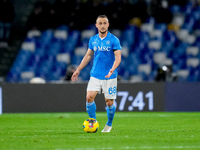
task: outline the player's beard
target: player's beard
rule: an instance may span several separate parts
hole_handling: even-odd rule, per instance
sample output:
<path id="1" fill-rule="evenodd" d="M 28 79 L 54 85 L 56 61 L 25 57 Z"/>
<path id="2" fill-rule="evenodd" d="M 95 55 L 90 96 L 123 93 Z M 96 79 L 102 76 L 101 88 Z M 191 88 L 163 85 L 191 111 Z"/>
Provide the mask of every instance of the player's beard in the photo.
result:
<path id="1" fill-rule="evenodd" d="M 104 34 L 109 30 L 104 30 L 106 31 L 98 31 L 102 34 Z"/>

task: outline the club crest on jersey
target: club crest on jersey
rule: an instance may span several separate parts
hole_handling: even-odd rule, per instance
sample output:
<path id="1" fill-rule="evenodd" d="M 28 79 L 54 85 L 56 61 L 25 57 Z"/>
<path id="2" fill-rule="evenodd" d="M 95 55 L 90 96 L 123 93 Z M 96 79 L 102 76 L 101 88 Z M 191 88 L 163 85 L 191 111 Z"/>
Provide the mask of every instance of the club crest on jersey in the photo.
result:
<path id="1" fill-rule="evenodd" d="M 110 43 L 109 39 L 106 43 L 108 46 Z"/>

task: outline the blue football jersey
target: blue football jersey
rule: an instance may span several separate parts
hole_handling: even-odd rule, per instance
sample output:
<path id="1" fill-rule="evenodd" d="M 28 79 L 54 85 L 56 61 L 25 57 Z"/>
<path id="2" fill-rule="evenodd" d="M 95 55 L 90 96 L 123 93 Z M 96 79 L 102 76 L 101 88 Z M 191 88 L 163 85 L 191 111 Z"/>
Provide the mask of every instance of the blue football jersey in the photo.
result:
<path id="1" fill-rule="evenodd" d="M 101 39 L 99 36 L 99 34 L 97 34 L 91 37 L 89 41 L 89 49 L 93 50 L 94 52 L 94 56 L 93 65 L 90 73 L 91 77 L 94 77 L 98 79 L 102 79 L 107 80 L 105 77 L 109 72 L 112 67 L 115 60 L 114 50 L 122 50 L 120 43 L 118 38 L 109 32 L 105 38 Z M 115 70 L 109 79 L 111 79 L 116 78 L 118 73 L 116 68 Z"/>

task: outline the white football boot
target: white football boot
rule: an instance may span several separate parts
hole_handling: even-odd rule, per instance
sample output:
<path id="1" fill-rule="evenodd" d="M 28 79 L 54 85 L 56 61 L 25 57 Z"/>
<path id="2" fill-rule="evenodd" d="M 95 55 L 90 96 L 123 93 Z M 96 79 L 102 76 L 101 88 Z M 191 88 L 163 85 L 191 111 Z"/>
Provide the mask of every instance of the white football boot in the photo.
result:
<path id="1" fill-rule="evenodd" d="M 110 132 L 112 128 L 112 126 L 105 125 L 104 129 L 100 132 Z"/>

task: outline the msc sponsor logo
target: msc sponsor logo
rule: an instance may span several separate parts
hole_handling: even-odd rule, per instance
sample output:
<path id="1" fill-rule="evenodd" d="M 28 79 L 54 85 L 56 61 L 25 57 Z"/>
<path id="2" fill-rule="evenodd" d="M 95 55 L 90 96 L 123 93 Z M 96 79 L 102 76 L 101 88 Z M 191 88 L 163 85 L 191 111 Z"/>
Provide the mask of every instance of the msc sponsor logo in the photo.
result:
<path id="1" fill-rule="evenodd" d="M 98 50 L 97 49 L 96 45 L 95 47 L 94 45 L 94 51 Z"/>
<path id="2" fill-rule="evenodd" d="M 111 49 L 111 47 L 101 46 L 97 46 L 99 47 L 94 46 L 94 51 L 98 50 L 99 51 L 110 51 Z"/>

